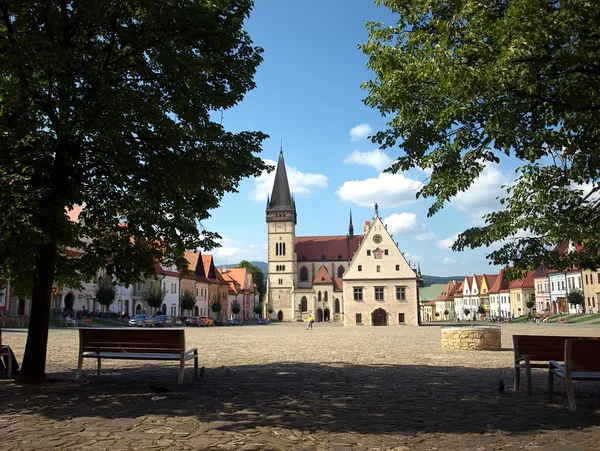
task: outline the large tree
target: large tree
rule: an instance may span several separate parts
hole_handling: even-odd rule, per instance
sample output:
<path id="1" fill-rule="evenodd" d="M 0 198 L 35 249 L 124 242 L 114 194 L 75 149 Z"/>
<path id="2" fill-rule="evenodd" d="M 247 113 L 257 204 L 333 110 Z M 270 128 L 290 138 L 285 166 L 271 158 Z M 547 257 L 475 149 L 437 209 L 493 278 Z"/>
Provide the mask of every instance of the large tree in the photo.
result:
<path id="1" fill-rule="evenodd" d="M 256 284 L 259 294 L 259 298 L 261 301 L 265 291 L 264 286 L 264 274 L 262 270 L 257 266 L 253 264 L 246 260 L 242 260 L 237 267 L 241 268 L 245 268 L 248 272 L 252 274 L 252 279 L 254 284 Z"/>
<path id="2" fill-rule="evenodd" d="M 372 22 L 368 24 L 369 41 L 360 47 L 368 57 L 368 66 L 376 75 L 362 86 L 368 92 L 365 102 L 389 119 L 388 126 L 371 137 L 384 149 L 398 146 L 401 154 L 387 171 L 394 173 L 420 167 L 430 174 L 417 195 L 435 198 L 428 214 L 433 215 L 458 193 L 467 190 L 490 164 L 508 161 L 512 167 L 517 167 L 515 180 L 508 183 L 501 201 L 503 209 L 486 215 L 482 225 L 463 231 L 453 246 L 454 250 L 489 246 L 499 242 L 501 246 L 487 255 L 493 263 L 514 265 L 519 270 L 539 266 L 542 262 L 555 269 L 571 267 L 593 268 L 600 266 L 600 209 L 598 203 L 600 168 L 600 10 L 595 2 L 584 0 L 482 0 L 376 0 L 398 15 L 397 23 L 390 26 Z M 584 248 L 569 254 L 556 244 L 569 242 Z"/>
<path id="3" fill-rule="evenodd" d="M 226 192 L 234 192 L 243 178 L 260 174 L 266 164 L 257 156 L 266 135 L 251 131 L 227 132 L 215 112 L 233 107 L 255 86 L 253 78 L 263 50 L 254 46 L 242 26 L 253 5 L 251 0 L 146 0 L 68 1 L 0 0 L 0 211 L 0 279 L 8 278 L 32 297 L 31 317 L 20 382 L 44 381 L 50 305 L 53 281 L 91 279 L 100 266 L 123 283 L 154 275 L 155 262 L 183 264 L 183 250 L 213 247 L 217 233 L 198 229 L 198 223 L 210 216 Z M 67 258 L 67 248 L 80 250 L 76 258 Z"/>

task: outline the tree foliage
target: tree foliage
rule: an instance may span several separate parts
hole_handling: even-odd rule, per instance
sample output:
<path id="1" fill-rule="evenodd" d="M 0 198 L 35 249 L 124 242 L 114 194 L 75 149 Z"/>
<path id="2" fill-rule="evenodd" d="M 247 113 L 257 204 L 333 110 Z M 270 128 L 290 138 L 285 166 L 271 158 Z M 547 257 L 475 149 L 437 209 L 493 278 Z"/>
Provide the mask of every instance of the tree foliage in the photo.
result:
<path id="1" fill-rule="evenodd" d="M 469 316 L 471 312 L 471 310 L 467 308 L 464 309 L 464 314 L 467 316 Z"/>
<path id="2" fill-rule="evenodd" d="M 95 292 L 95 299 L 102 307 L 107 308 L 112 304 L 115 298 L 116 292 L 115 287 L 113 282 L 109 276 L 105 276 L 98 281 Z"/>
<path id="3" fill-rule="evenodd" d="M 26 382 L 44 381 L 52 284 L 57 280 L 71 287 L 91 277 L 102 267 L 126 284 L 153 274 L 156 261 L 184 266 L 184 250 L 215 247 L 217 233 L 198 229 L 198 222 L 207 219 L 226 192 L 235 192 L 242 178 L 259 175 L 267 166 L 257 155 L 266 134 L 248 131 L 228 132 L 213 112 L 234 107 L 254 85 L 253 78 L 262 53 L 242 28 L 252 6 L 252 0 L 203 1 L 143 0 L 93 2 L 24 0 L 17 2 L 0 2 L 0 207 L 4 214 L 0 216 L 0 279 L 9 279 L 32 296 L 30 327 L 19 381 Z M 82 250 L 75 255 L 68 255 L 68 249 Z"/>
<path id="4" fill-rule="evenodd" d="M 241 310 L 241 306 L 239 302 L 240 301 L 234 300 L 231 303 L 231 310 L 233 314 L 237 315 L 239 314 Z"/>
<path id="5" fill-rule="evenodd" d="M 261 300 L 265 292 L 264 281 L 264 274 L 262 270 L 248 261 L 242 260 L 237 267 L 241 268 L 245 268 L 248 272 L 252 274 L 252 279 L 254 284 L 256 284 Z"/>
<path id="6" fill-rule="evenodd" d="M 261 303 L 257 304 L 253 307 L 253 312 L 257 315 L 261 315 L 262 313 L 263 308 L 263 304 Z"/>
<path id="7" fill-rule="evenodd" d="M 460 234 L 452 249 L 457 251 L 500 243 L 500 247 L 487 254 L 493 263 L 512 266 L 522 270 L 543 264 L 558 270 L 570 267 L 595 268 L 600 266 L 600 210 L 598 201 L 600 173 L 600 70 L 597 63 L 600 57 L 600 16 L 597 3 L 586 0 L 555 1 L 397 0 L 376 0 L 398 15 L 398 22 L 391 26 L 372 22 L 368 24 L 369 41 L 360 47 L 369 58 L 368 67 L 374 72 L 375 78 L 362 86 L 368 92 L 365 103 L 389 119 L 388 127 L 371 138 L 384 149 L 399 147 L 400 155 L 387 171 L 394 173 L 420 167 L 430 175 L 416 195 L 434 199 L 429 211 L 430 217 L 457 195 L 472 186 L 485 169 L 503 161 L 516 168 L 515 180 L 508 180 L 501 201 L 503 207 L 484 216 L 483 225 L 473 227 Z M 580 252 L 566 253 L 555 245 L 568 241 L 584 247 Z"/>
<path id="8" fill-rule="evenodd" d="M 220 313 L 222 309 L 222 304 L 220 300 L 218 299 L 214 299 L 211 303 L 210 308 L 213 313 Z"/>
<path id="9" fill-rule="evenodd" d="M 166 295 L 166 291 L 161 288 L 160 284 L 153 284 L 144 295 L 144 299 L 148 305 L 150 307 L 154 308 L 156 314 L 156 310 L 162 306 L 164 299 Z"/>
<path id="10" fill-rule="evenodd" d="M 573 305 L 576 306 L 581 305 L 583 304 L 585 299 L 583 294 L 581 290 L 576 289 L 572 289 L 567 295 L 567 299 L 568 303 Z"/>
<path id="11" fill-rule="evenodd" d="M 179 303 L 180 301 L 180 307 L 182 311 L 189 311 L 193 310 L 196 305 L 196 297 L 192 289 L 184 289 L 180 294 Z"/>

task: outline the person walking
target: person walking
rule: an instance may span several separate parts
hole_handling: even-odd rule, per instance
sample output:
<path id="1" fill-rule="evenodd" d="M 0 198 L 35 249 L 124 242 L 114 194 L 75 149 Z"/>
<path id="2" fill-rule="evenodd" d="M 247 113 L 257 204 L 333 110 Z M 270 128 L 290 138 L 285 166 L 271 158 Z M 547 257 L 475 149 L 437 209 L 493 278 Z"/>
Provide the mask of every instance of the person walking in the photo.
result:
<path id="1" fill-rule="evenodd" d="M 312 330 L 313 328 L 314 319 L 312 315 L 313 314 L 309 314 L 308 318 L 307 329 L 308 331 L 309 329 Z"/>

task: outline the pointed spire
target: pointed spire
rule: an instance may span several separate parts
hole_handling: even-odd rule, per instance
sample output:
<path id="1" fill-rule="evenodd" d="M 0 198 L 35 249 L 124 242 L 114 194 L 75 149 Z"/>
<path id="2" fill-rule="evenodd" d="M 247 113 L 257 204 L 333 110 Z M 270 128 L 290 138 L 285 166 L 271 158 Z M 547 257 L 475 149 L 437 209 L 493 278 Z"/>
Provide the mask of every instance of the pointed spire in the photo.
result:
<path id="1" fill-rule="evenodd" d="M 277 164 L 273 188 L 269 203 L 267 210 L 294 210 L 294 203 L 290 191 L 282 150 L 280 150 L 279 159 Z"/>
<path id="2" fill-rule="evenodd" d="M 351 207 L 350 209 L 349 226 L 349 236 L 351 239 L 354 235 L 354 231 L 352 219 Z"/>

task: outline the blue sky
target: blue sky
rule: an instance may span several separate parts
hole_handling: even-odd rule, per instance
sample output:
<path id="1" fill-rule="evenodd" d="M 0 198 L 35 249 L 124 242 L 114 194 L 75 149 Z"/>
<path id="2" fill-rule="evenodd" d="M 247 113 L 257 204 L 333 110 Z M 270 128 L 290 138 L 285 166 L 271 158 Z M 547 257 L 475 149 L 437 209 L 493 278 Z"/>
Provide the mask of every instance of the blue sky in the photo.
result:
<path id="1" fill-rule="evenodd" d="M 255 77 L 257 88 L 249 93 L 240 105 L 224 113 L 223 124 L 230 131 L 260 130 L 271 136 L 263 145 L 262 158 L 275 165 L 282 144 L 291 188 L 295 196 L 298 216 L 297 236 L 347 234 L 350 207 L 352 211 L 355 234 L 361 233 L 365 222 L 374 216 L 374 202 L 378 202 L 380 215 L 407 258 L 414 264 L 418 262 L 424 275 L 461 276 L 477 273 L 496 273 L 500 268 L 488 264 L 484 249 L 455 253 L 449 247 L 457 234 L 468 227 L 482 223 L 481 214 L 500 208 L 495 198 L 501 194 L 500 186 L 514 179 L 514 166 L 489 166 L 470 191 L 458 195 L 443 211 L 430 218 L 425 215 L 432 200 L 416 200 L 415 191 L 428 174 L 419 170 L 393 175 L 381 173 L 398 154 L 391 150 L 383 152 L 366 137 L 386 125 L 380 114 L 361 103 L 366 94 L 359 85 L 374 76 L 366 67 L 366 58 L 356 47 L 367 40 L 366 20 L 393 22 L 394 18 L 387 8 L 376 6 L 369 1 L 325 0 L 257 0 L 252 14 L 245 26 L 255 44 L 264 48 L 264 60 Z M 212 251 L 217 265 L 236 263 L 243 259 L 267 261 L 267 226 L 265 220 L 266 199 L 272 188 L 273 173 L 242 182 L 238 193 L 227 195 L 203 226 L 222 235 L 221 248 Z"/>

